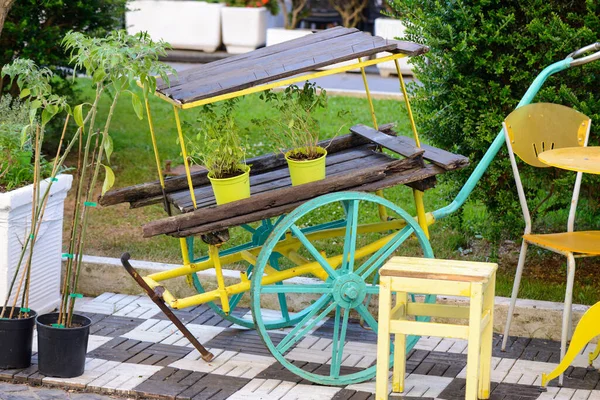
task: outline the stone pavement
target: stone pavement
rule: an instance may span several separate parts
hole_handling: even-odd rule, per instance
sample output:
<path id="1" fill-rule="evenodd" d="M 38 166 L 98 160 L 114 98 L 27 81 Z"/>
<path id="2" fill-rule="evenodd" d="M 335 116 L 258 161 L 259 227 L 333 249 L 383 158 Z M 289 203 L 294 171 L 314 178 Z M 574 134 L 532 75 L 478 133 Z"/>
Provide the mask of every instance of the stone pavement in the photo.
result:
<path id="1" fill-rule="evenodd" d="M 82 400 L 114 400 L 119 399 L 116 397 L 103 395 L 62 390 L 53 388 L 39 387 L 34 387 L 23 384 L 0 383 L 0 400 L 57 400 L 61 399 Z"/>
<path id="2" fill-rule="evenodd" d="M 375 386 L 373 381 L 339 387 L 315 385 L 291 373 L 275 360 L 263 344 L 257 332 L 237 327 L 217 316 L 206 305 L 176 312 L 198 339 L 217 356 L 211 363 L 204 362 L 190 344 L 147 297 L 106 293 L 94 299 L 82 299 L 77 306 L 79 312 L 91 318 L 93 322 L 88 350 L 86 372 L 81 377 L 70 379 L 45 377 L 37 372 L 36 355 L 32 366 L 23 370 L 0 370 L 0 379 L 17 384 L 25 383 L 43 388 L 27 389 L 21 385 L 0 384 L 0 399 L 44 398 L 102 399 L 95 395 L 84 395 L 47 389 L 58 388 L 135 398 L 195 399 L 372 399 Z M 492 400 L 577 399 L 600 400 L 600 375 L 597 369 L 587 370 L 587 354 L 592 348 L 586 348 L 566 373 L 564 387 L 558 388 L 554 380 L 546 392 L 540 392 L 540 374 L 553 368 L 559 359 L 559 343 L 547 340 L 512 337 L 507 352 L 499 352 L 500 337 L 495 335 L 492 380 Z M 466 341 L 423 337 L 409 354 L 407 369 L 406 391 L 398 399 L 439 399 L 452 400 L 464 398 L 466 355 Z M 286 354 L 286 358 L 302 369 L 313 371 L 323 369 L 328 373 L 331 354 L 331 334 L 334 321 L 330 319 L 317 326 Z M 376 334 L 363 329 L 358 323 L 351 323 L 348 329 L 342 365 L 351 370 L 374 365 L 376 351 Z M 245 309 L 236 309 L 236 315 L 248 315 Z"/>

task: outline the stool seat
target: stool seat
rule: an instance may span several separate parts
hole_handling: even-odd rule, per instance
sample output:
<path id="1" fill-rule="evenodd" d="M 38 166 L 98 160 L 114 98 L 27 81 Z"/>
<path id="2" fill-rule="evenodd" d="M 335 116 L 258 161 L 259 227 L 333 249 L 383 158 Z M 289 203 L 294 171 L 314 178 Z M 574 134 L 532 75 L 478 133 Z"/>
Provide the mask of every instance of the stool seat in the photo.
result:
<path id="1" fill-rule="evenodd" d="M 380 270 L 380 276 L 406 277 L 428 279 L 432 279 L 467 282 L 485 281 L 491 277 L 497 268 L 497 264 L 465 261 L 448 260 L 407 257 L 401 257 L 397 256 L 390 259 Z"/>

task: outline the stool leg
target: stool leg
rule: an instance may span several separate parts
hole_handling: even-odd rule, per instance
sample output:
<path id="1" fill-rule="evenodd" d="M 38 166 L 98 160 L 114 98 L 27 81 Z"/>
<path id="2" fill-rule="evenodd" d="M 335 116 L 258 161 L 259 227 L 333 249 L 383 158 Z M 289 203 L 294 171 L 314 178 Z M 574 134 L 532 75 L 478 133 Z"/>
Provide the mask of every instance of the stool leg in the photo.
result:
<path id="1" fill-rule="evenodd" d="M 491 364 L 492 358 L 493 336 L 494 307 L 495 285 L 495 273 L 494 273 L 484 294 L 483 309 L 485 313 L 488 309 L 490 313 L 489 321 L 482 334 L 482 341 L 480 357 L 481 357 L 481 365 L 479 381 L 479 392 L 478 394 L 480 399 L 489 399 L 491 386 Z"/>
<path id="2" fill-rule="evenodd" d="M 378 332 L 377 351 L 376 384 L 376 400 L 387 400 L 389 392 L 388 378 L 389 380 L 390 338 L 390 322 L 391 300 L 391 290 L 390 286 L 391 282 L 391 277 L 381 277 L 379 299 Z"/>
<path id="3" fill-rule="evenodd" d="M 392 391 L 397 393 L 404 391 L 404 385 L 406 366 L 406 334 L 396 332 L 394 342 L 394 359 L 392 379 Z M 406 319 L 407 315 L 406 308 L 408 304 L 408 294 L 405 292 L 397 292 L 396 299 L 397 307 L 400 303 L 404 305 L 404 315 L 398 319 Z"/>
<path id="4" fill-rule="evenodd" d="M 471 283 L 470 305 L 469 326 L 468 349 L 466 385 L 466 400 L 476 400 L 478 393 L 478 385 L 481 342 L 481 335 L 482 299 L 483 290 L 481 283 Z"/>

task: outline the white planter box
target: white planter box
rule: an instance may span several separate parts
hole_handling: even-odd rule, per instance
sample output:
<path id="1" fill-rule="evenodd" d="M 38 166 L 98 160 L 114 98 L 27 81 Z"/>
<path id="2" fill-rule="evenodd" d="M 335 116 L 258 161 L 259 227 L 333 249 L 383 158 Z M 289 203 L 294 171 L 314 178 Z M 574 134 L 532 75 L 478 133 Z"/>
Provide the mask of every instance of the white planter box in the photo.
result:
<path id="1" fill-rule="evenodd" d="M 395 19 L 385 18 L 377 18 L 375 21 L 375 35 L 387 39 L 393 39 L 404 36 L 405 28 L 401 21 Z M 386 77 L 390 76 L 390 74 L 398 74 L 393 60 L 377 64 L 381 76 Z M 413 68 L 412 64 L 408 63 L 409 57 L 399 58 L 398 60 L 401 73 L 407 75 L 413 75 Z M 377 58 L 384 57 L 390 53 L 382 53 L 377 54 Z"/>
<path id="2" fill-rule="evenodd" d="M 266 35 L 266 46 L 269 46 L 281 43 L 287 41 L 299 38 L 313 33 L 313 31 L 306 29 L 296 29 L 274 28 L 268 28 Z"/>
<path id="3" fill-rule="evenodd" d="M 208 3 L 201 1 L 136 0 L 127 2 L 130 11 L 126 12 L 126 24 L 128 33 L 132 34 L 142 31 L 147 31 L 154 40 L 162 39 L 171 44 L 172 48 L 181 49 L 201 50 L 207 52 L 214 52 L 221 44 L 221 14 L 222 4 Z"/>
<path id="4" fill-rule="evenodd" d="M 222 23 L 222 37 L 228 53 L 235 54 L 245 53 L 253 50 L 266 44 L 266 36 L 267 26 L 269 19 L 269 13 L 267 9 L 263 7 L 257 8 L 231 7 L 223 7 L 221 11 Z"/>
<path id="5" fill-rule="evenodd" d="M 29 303 L 29 307 L 41 314 L 49 312 L 56 308 L 60 301 L 61 271 L 62 237 L 64 201 L 72 183 L 72 175 L 58 175 L 58 181 L 53 184 L 49 196 L 43 221 L 35 243 L 32 265 Z M 0 193 L 0 300 L 3 304 L 7 297 L 8 289 L 16 268 L 25 238 L 30 234 L 31 220 L 31 208 L 33 192 L 33 184 L 7 193 Z M 44 181 L 40 186 L 43 194 L 48 183 Z M 14 295 L 18 285 L 18 278 L 12 293 Z M 25 261 L 21 265 L 21 272 L 24 267 Z"/>

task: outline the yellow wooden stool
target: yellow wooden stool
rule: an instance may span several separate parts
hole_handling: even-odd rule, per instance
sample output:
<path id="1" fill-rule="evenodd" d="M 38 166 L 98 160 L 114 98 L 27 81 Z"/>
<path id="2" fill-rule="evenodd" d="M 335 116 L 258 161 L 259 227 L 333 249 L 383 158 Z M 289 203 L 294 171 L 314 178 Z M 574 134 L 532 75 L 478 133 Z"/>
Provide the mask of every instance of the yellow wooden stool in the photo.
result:
<path id="1" fill-rule="evenodd" d="M 379 319 L 378 326 L 378 350 L 376 384 L 376 400 L 387 399 L 389 391 L 388 387 L 390 343 L 390 334 L 395 333 L 394 367 L 392 377 L 392 392 L 402 392 L 404 388 L 406 353 L 406 335 L 434 336 L 439 337 L 468 339 L 466 400 L 489 399 L 490 389 L 495 280 L 497 264 L 421 258 L 393 257 L 380 269 Z M 407 301 L 409 293 L 444 295 L 469 297 L 470 306 L 431 304 Z M 464 319 L 468 320 L 468 325 L 463 325 L 435 322 L 414 321 L 410 316 L 425 316 L 443 318 Z M 396 304 L 392 310 L 392 292 L 396 292 Z"/>

